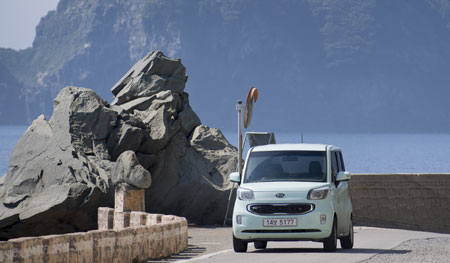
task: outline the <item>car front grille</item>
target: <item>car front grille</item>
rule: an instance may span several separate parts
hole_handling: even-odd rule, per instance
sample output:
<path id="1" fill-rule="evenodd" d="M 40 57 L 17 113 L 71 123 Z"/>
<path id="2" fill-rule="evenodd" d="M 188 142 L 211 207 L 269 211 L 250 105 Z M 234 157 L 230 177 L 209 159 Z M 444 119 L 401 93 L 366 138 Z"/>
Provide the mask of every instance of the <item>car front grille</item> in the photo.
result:
<path id="1" fill-rule="evenodd" d="M 314 210 L 314 205 L 312 204 L 251 204 L 247 206 L 247 210 L 252 213 L 260 215 L 270 215 L 291 214 L 304 214 Z"/>

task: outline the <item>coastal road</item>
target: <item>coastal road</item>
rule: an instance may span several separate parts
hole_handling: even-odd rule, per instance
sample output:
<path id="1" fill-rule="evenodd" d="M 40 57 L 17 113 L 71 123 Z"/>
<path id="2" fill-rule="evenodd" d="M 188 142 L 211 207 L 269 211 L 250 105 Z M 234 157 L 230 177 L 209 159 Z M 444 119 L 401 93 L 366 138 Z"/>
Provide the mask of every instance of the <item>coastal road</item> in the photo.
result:
<path id="1" fill-rule="evenodd" d="M 217 263 L 256 262 L 260 263 L 267 262 L 360 262 L 368 263 L 389 262 L 450 262 L 450 235 L 434 233 L 402 230 L 365 227 L 355 227 L 355 247 L 351 250 L 342 250 L 339 245 L 336 253 L 325 253 L 322 249 L 322 243 L 314 242 L 269 242 L 266 250 L 256 250 L 251 242 L 247 253 L 235 253 L 232 248 L 231 236 L 232 228 L 205 228 L 189 227 L 189 246 L 188 250 L 178 255 L 157 261 L 148 262 L 213 262 Z"/>

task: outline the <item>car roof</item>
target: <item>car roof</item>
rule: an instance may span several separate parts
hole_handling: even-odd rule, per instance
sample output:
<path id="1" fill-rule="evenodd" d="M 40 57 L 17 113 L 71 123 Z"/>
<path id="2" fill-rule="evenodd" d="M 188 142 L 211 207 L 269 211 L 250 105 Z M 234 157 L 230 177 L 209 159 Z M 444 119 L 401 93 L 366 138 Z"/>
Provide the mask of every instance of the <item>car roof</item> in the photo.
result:
<path id="1" fill-rule="evenodd" d="M 273 151 L 326 151 L 327 147 L 339 150 L 339 148 L 333 145 L 319 144 L 310 144 L 298 143 L 296 144 L 270 144 L 262 146 L 259 146 L 253 147 L 252 151 L 254 152 Z"/>

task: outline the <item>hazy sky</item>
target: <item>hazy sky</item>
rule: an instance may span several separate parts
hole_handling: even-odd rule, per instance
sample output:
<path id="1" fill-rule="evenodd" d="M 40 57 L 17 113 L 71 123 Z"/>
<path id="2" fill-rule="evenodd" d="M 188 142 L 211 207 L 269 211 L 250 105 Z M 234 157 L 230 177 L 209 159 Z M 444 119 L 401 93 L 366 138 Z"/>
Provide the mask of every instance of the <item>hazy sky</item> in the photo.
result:
<path id="1" fill-rule="evenodd" d="M 23 49 L 31 47 L 33 41 L 35 36 L 35 28 L 42 17 L 46 15 L 48 11 L 55 10 L 59 0 L 0 0 L 0 47 L 4 48 Z"/>

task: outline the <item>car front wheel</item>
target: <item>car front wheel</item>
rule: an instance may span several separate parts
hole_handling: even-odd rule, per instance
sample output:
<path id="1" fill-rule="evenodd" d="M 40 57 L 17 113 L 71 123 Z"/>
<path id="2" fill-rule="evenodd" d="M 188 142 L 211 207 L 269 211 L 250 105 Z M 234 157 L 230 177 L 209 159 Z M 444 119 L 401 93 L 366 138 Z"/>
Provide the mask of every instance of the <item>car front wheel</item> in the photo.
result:
<path id="1" fill-rule="evenodd" d="M 353 248 L 354 240 L 354 234 L 352 220 L 350 220 L 349 234 L 346 236 L 340 239 L 341 247 L 344 249 L 351 249 Z"/>
<path id="2" fill-rule="evenodd" d="M 330 236 L 323 241 L 323 245 L 324 251 L 329 252 L 334 252 L 336 251 L 337 243 L 337 233 L 336 235 L 337 230 L 336 227 L 337 229 L 336 219 L 334 219 L 332 229 Z"/>
<path id="3" fill-rule="evenodd" d="M 233 234 L 233 248 L 235 252 L 245 252 L 247 251 L 248 243 L 247 241 L 236 238 Z"/>

